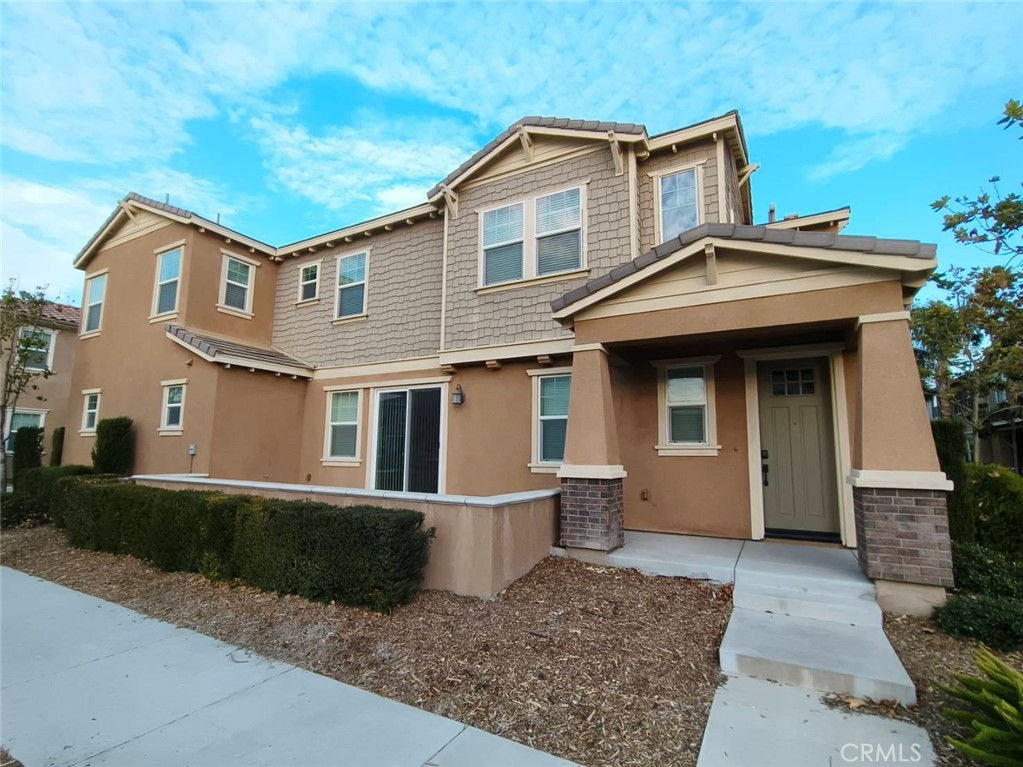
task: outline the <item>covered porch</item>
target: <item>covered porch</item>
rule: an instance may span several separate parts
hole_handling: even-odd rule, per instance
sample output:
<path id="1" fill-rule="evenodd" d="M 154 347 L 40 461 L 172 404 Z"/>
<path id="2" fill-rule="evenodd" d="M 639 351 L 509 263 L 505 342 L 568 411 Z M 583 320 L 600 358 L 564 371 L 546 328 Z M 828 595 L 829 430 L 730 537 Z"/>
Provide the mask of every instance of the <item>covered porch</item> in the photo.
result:
<path id="1" fill-rule="evenodd" d="M 927 587 L 937 592 L 952 584 L 944 495 L 951 486 L 938 467 L 909 333 L 906 303 L 934 267 L 933 249 L 916 243 L 712 224 L 693 231 L 555 301 L 555 317 L 576 331 L 564 465 L 561 469 L 561 546 L 611 552 L 625 544 L 625 530 L 745 540 L 798 539 L 830 543 L 855 550 L 855 561 L 870 579 Z"/>

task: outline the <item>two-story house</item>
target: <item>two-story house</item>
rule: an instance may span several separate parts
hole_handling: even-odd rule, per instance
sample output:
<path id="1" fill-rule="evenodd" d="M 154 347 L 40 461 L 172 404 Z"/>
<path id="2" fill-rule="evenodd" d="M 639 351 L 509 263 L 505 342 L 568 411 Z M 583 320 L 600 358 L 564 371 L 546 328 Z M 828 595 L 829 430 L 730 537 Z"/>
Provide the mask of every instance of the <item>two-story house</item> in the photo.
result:
<path id="1" fill-rule="evenodd" d="M 830 541 L 857 548 L 871 578 L 941 587 L 952 583 L 947 542 L 916 548 L 897 541 L 896 531 L 929 513 L 941 539 L 947 482 L 937 463 L 910 341 L 907 305 L 936 266 L 935 247 L 916 242 L 841 235 L 848 209 L 754 225 L 751 186 L 754 170 L 737 112 L 656 136 L 635 124 L 527 117 L 512 125 L 434 187 L 422 205 L 279 247 L 262 243 L 181 208 L 128 194 L 74 262 L 85 274 L 81 348 L 75 366 L 67 460 L 86 461 L 98 418 L 128 414 L 137 421 L 137 471 L 365 489 L 405 494 L 487 496 L 560 487 L 559 541 L 567 547 L 614 549 L 627 529 L 748 539 L 770 536 Z M 877 522 L 907 508 L 917 516 L 878 526 Z"/>
<path id="2" fill-rule="evenodd" d="M 8 416 L 3 441 L 6 456 L 11 456 L 13 449 L 13 434 L 23 427 L 43 428 L 44 463 L 48 463 L 54 430 L 66 425 L 67 406 L 70 400 L 71 380 L 80 323 L 80 310 L 76 307 L 49 301 L 43 307 L 41 327 L 23 327 L 18 329 L 19 336 L 30 339 L 31 347 L 25 361 L 26 370 L 38 374 L 32 381 L 29 388 L 20 394 Z M 45 371 L 49 371 L 49 375 L 41 375 Z"/>

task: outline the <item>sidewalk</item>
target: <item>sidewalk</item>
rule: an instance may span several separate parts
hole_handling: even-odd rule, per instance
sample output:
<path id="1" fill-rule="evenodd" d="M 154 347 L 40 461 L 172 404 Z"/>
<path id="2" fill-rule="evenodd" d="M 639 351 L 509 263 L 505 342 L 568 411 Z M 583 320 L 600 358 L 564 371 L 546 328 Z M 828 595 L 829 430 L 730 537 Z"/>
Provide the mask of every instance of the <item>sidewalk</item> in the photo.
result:
<path id="1" fill-rule="evenodd" d="M 422 711 L 284 663 L 269 660 L 195 632 L 152 619 L 122 607 L 7 568 L 0 568 L 2 623 L 0 634 L 0 687 L 3 746 L 27 765 L 67 766 L 74 765 L 156 765 L 206 767 L 281 765 L 368 767 L 555 767 L 571 763 L 454 721 Z"/>

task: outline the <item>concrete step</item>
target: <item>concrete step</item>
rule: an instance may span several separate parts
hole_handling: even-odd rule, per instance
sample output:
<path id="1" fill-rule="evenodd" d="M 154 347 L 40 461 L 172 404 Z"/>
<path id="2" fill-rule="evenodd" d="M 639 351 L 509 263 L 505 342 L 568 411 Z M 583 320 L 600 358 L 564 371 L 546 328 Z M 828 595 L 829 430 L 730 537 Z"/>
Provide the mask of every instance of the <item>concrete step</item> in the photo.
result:
<path id="1" fill-rule="evenodd" d="M 876 601 L 872 592 L 853 596 L 845 594 L 834 594 L 807 589 L 782 588 L 770 583 L 750 583 L 740 580 L 736 585 L 733 595 L 734 607 L 771 613 L 854 625 L 881 628 L 883 624 L 882 612 Z"/>
<path id="2" fill-rule="evenodd" d="M 866 626 L 848 625 L 810 618 L 774 614 L 738 607 L 733 610 L 719 653 L 722 672 L 732 676 L 748 676 L 828 692 L 853 695 L 874 700 L 897 700 L 907 706 L 916 703 L 915 687 L 881 628 Z"/>
<path id="3" fill-rule="evenodd" d="M 737 585 L 763 585 L 785 589 L 854 598 L 866 595 L 873 597 L 875 593 L 874 584 L 861 572 L 856 556 L 851 550 L 838 548 L 805 546 L 767 542 L 746 542 L 737 565 L 735 581 Z"/>
<path id="4" fill-rule="evenodd" d="M 666 535 L 628 531 L 625 546 L 607 554 L 607 562 L 614 567 L 632 568 L 649 575 L 679 577 L 728 583 L 734 582 L 735 566 L 744 542 L 735 540 Z"/>

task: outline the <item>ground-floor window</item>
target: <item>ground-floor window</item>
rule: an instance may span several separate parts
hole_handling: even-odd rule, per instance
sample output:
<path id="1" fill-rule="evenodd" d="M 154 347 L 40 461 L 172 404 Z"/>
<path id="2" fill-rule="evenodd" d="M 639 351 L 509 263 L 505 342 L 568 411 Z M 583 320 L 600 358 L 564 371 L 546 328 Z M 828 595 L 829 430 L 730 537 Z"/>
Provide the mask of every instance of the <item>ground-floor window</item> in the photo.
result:
<path id="1" fill-rule="evenodd" d="M 358 460 L 358 429 L 360 405 L 360 390 L 333 391 L 328 394 L 328 418 L 325 460 Z"/>
<path id="2" fill-rule="evenodd" d="M 12 454 L 14 447 L 14 437 L 19 429 L 24 428 L 43 428 L 45 420 L 45 413 L 41 412 L 28 412 L 15 410 L 10 417 L 8 427 L 8 433 L 5 440 L 5 451 Z"/>
<path id="3" fill-rule="evenodd" d="M 532 370 L 528 372 L 532 379 L 532 456 L 529 466 L 534 473 L 551 473 L 557 470 L 564 460 L 566 442 L 571 381 L 571 367 Z"/>
<path id="4" fill-rule="evenodd" d="M 657 447 L 660 455 L 714 455 L 717 449 L 714 378 L 714 364 L 720 357 L 700 358 L 658 361 L 654 363 L 658 370 L 659 440 Z"/>
<path id="5" fill-rule="evenodd" d="M 164 433 L 179 433 L 183 428 L 183 416 L 185 397 L 186 379 L 167 381 L 160 382 L 163 387 L 163 398 L 160 431 Z"/>
<path id="6" fill-rule="evenodd" d="M 101 396 L 101 392 L 98 390 L 86 390 L 82 392 L 84 398 L 81 431 L 85 433 L 94 433 L 96 429 Z"/>
<path id="7" fill-rule="evenodd" d="M 376 392 L 375 413 L 375 445 L 373 475 L 373 488 L 380 490 L 438 493 L 440 483 L 443 400 L 441 387 L 422 387 L 394 390 L 384 390 Z"/>

